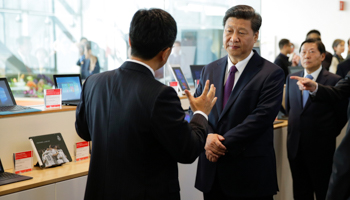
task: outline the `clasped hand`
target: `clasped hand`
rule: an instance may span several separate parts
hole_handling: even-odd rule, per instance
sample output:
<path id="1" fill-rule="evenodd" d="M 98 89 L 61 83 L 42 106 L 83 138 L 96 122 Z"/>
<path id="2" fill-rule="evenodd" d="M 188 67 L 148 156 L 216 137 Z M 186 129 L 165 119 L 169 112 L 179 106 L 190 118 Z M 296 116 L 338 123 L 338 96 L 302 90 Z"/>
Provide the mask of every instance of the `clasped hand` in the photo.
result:
<path id="1" fill-rule="evenodd" d="M 217 162 L 219 158 L 219 157 L 224 156 L 227 150 L 225 146 L 223 145 L 221 141 L 224 141 L 225 139 L 222 135 L 216 134 L 208 134 L 205 146 L 206 153 L 205 151 L 206 157 L 207 159 L 212 162 Z"/>

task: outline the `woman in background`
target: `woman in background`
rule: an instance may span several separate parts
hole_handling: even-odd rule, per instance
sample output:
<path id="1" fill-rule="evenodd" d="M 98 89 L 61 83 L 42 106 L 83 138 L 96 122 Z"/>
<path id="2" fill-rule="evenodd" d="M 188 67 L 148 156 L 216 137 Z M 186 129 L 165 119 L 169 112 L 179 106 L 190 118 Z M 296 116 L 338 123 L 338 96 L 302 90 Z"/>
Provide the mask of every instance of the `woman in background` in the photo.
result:
<path id="1" fill-rule="evenodd" d="M 345 60 L 344 59 L 341 54 L 342 53 L 344 52 L 345 48 L 345 41 L 341 39 L 336 39 L 333 43 L 332 47 L 335 53 L 334 53 L 330 68 L 329 67 L 329 71 L 335 74 L 336 74 L 338 64 Z"/>
<path id="2" fill-rule="evenodd" d="M 91 43 L 90 41 L 86 41 L 84 44 L 84 52 L 85 58 L 81 63 L 81 78 L 84 79 L 85 79 L 92 74 L 95 74 L 100 72 L 100 68 L 99 63 L 97 57 L 92 54 L 91 49 Z"/>

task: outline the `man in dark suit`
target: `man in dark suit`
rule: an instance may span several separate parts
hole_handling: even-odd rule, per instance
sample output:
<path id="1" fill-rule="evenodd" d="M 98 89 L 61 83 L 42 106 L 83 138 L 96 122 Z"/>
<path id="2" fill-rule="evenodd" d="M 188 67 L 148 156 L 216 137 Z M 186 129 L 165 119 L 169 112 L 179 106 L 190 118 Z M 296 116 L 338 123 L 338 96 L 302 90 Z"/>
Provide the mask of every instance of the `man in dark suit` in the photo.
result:
<path id="1" fill-rule="evenodd" d="M 195 160 L 204 147 L 207 130 L 207 116 L 216 101 L 215 92 L 216 88 L 212 85 L 209 92 L 209 81 L 207 81 L 203 95 L 195 98 L 186 90 L 191 106 L 196 112 L 191 122 L 187 123 L 180 101 L 174 89 L 155 80 L 154 71 L 162 67 L 166 63 L 177 34 L 176 21 L 166 12 L 160 9 L 138 10 L 133 17 L 130 27 L 129 36 L 129 43 L 131 47 L 131 59 L 115 70 L 89 76 L 84 84 L 81 96 L 81 102 L 76 111 L 76 129 L 79 136 L 85 140 L 92 141 L 92 151 L 85 195 L 85 199 L 117 199 L 140 200 L 144 199 L 161 200 L 180 200 L 177 162 L 190 163 Z"/>
<path id="2" fill-rule="evenodd" d="M 336 149 L 333 160 L 333 167 L 328 189 L 326 200 L 346 200 L 350 199 L 350 136 L 350 126 L 348 125 L 346 132 L 346 134 L 338 148 Z M 346 77 L 337 83 L 335 87 L 328 86 L 324 86 L 315 82 L 315 81 L 309 79 L 296 76 L 292 76 L 291 79 L 296 79 L 300 90 L 309 90 L 311 94 L 310 96 L 313 101 L 317 101 L 337 104 L 340 101 L 350 97 L 350 71 L 346 76 Z M 350 116 L 350 107 L 348 107 L 348 116 Z M 350 119 L 349 117 L 348 123 L 350 123 Z"/>
<path id="3" fill-rule="evenodd" d="M 339 64 L 338 63 L 336 74 L 342 77 L 342 78 L 346 78 L 345 77 L 350 70 L 350 59 L 348 59 L 344 61 Z"/>
<path id="4" fill-rule="evenodd" d="M 330 66 L 332 61 L 333 56 L 330 52 L 326 51 L 324 60 L 322 62 L 322 67 L 328 71 L 329 71 Z M 314 30 L 310 30 L 307 34 L 306 39 L 316 39 L 321 41 L 321 34 L 318 30 L 312 29 Z"/>
<path id="5" fill-rule="evenodd" d="M 284 81 L 284 74 L 281 68 L 259 56 L 257 52 L 252 50 L 254 44 L 258 39 L 261 17 L 251 6 L 239 5 L 228 9 L 223 20 L 224 28 L 223 43 L 228 55 L 205 66 L 202 71 L 200 83 L 196 91 L 195 96 L 201 95 L 203 91 L 205 80 L 209 80 L 216 85 L 218 101 L 209 116 L 209 130 L 206 143 L 205 150 L 199 157 L 195 187 L 203 192 L 205 200 L 217 199 L 239 199 L 272 200 L 278 189 L 276 171 L 276 163 L 273 142 L 273 122 L 281 106 Z"/>
<path id="6" fill-rule="evenodd" d="M 275 64 L 282 68 L 285 74 L 285 78 L 288 76 L 289 72 L 288 67 L 293 65 L 291 64 L 293 63 L 289 62 L 289 59 L 287 55 L 292 53 L 292 46 L 291 42 L 287 39 L 282 39 L 279 41 L 279 45 L 280 53 L 276 58 L 274 62 L 274 64 Z"/>
<path id="7" fill-rule="evenodd" d="M 314 200 L 314 193 L 317 199 L 325 199 L 332 167 L 332 162 L 336 144 L 336 137 L 339 135 L 347 120 L 346 113 L 347 99 L 337 104 L 314 102 L 308 99 L 309 93 L 308 91 L 301 92 L 296 83 L 298 81 L 287 78 L 286 86 L 285 101 L 286 110 L 288 114 L 288 130 L 287 149 L 289 161 L 293 179 L 293 192 L 295 200 Z M 304 68 L 304 71 L 297 72 L 291 75 L 311 78 L 320 84 L 334 86 L 341 78 L 340 76 L 333 74 L 322 68 L 321 64 L 325 56 L 325 48 L 323 44 L 320 40 L 308 39 L 301 44 L 300 53 L 301 63 Z"/>

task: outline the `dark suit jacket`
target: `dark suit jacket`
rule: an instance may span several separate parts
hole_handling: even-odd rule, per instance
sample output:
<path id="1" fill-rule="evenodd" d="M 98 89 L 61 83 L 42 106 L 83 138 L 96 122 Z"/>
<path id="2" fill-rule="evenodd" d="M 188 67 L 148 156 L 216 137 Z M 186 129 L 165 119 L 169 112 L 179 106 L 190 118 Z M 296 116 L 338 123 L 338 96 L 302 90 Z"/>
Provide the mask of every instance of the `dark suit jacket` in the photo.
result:
<path id="1" fill-rule="evenodd" d="M 281 53 L 276 57 L 276 58 L 274 62 L 274 64 L 275 64 L 282 68 L 284 72 L 285 76 L 285 79 L 289 73 L 288 68 L 288 67 L 292 65 L 291 64 L 288 60 L 288 57 L 285 55 Z"/>
<path id="2" fill-rule="evenodd" d="M 328 190 L 326 200 L 349 200 L 350 198 L 350 142 L 350 126 L 347 127 L 346 135 L 343 139 L 341 143 L 335 152 L 333 162 L 333 169 Z M 312 101 L 318 101 L 334 103 L 338 103 L 340 100 L 345 99 L 350 97 L 350 71 L 345 78 L 338 82 L 335 87 L 324 86 L 319 84 L 318 89 L 316 96 L 312 97 Z M 350 116 L 350 110 L 348 106 L 348 116 Z M 347 122 L 350 123 L 350 121 Z"/>
<path id="3" fill-rule="evenodd" d="M 348 59 L 342 62 L 343 63 L 338 64 L 337 69 L 337 70 L 336 74 L 342 77 L 342 78 L 346 78 L 345 77 L 350 70 L 350 59 Z"/>
<path id="4" fill-rule="evenodd" d="M 89 76 L 84 84 L 81 97 L 81 102 L 76 111 L 76 129 L 79 136 L 85 140 L 92 141 L 92 151 L 87 184 L 86 188 L 85 199 L 133 199 L 137 200 L 148 199 L 180 199 L 177 162 L 186 163 L 192 163 L 203 149 L 207 132 L 207 120 L 200 114 L 196 114 L 189 125 L 184 119 L 185 115 L 175 90 L 157 81 L 146 67 L 133 62 L 125 62 L 121 67 L 115 70 Z"/>
<path id="5" fill-rule="evenodd" d="M 304 76 L 304 71 L 300 71 L 288 76 L 286 84 L 285 101 L 286 110 L 288 114 L 288 137 L 287 142 L 288 158 L 293 159 L 296 157 L 298 150 L 302 146 L 304 150 L 309 149 L 306 151 L 318 152 L 318 155 L 312 155 L 315 156 L 322 156 L 332 158 L 335 148 L 335 140 L 344 126 L 347 120 L 347 115 L 346 110 L 348 101 L 344 100 L 336 104 L 332 103 L 313 102 L 309 99 L 306 103 L 304 109 L 302 103 L 302 91 L 300 91 L 298 85 L 296 84 L 297 80 L 293 80 L 288 77 L 293 76 Z M 321 84 L 333 86 L 342 78 L 339 76 L 331 73 L 324 69 L 322 69 L 316 81 Z"/>
<path id="6" fill-rule="evenodd" d="M 217 163 L 209 162 L 206 158 L 204 152 L 200 155 L 195 186 L 200 190 L 208 193 L 211 189 L 216 175 L 220 183 L 220 188 L 228 195 L 234 197 L 254 197 L 271 195 L 276 194 L 278 188 L 277 184 L 275 155 L 273 143 L 273 122 L 276 117 L 281 105 L 284 81 L 284 74 L 281 68 L 264 59 L 254 51 L 254 54 L 247 65 L 235 86 L 223 111 L 222 105 L 224 82 L 224 78 L 227 62 L 227 56 L 224 57 L 205 66 L 202 72 L 200 83 L 196 91 L 195 96 L 199 96 L 202 92 L 206 80 L 209 79 L 216 87 L 216 95 L 218 99 L 216 104 L 209 115 L 209 133 L 217 133 L 224 136 L 225 140 L 223 144 L 227 147 L 228 151 L 225 156 L 220 157 Z"/>

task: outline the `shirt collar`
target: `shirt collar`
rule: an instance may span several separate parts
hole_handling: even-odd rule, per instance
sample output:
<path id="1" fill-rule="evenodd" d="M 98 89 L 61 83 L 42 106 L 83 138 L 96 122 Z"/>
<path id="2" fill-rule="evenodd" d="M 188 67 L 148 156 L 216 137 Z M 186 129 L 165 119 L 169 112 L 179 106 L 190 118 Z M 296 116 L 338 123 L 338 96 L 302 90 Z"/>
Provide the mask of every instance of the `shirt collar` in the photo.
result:
<path id="1" fill-rule="evenodd" d="M 314 81 L 316 81 L 322 69 L 322 64 L 317 70 L 310 74 L 313 78 Z M 308 75 L 307 71 L 304 69 L 304 76 L 305 78 L 307 74 Z"/>
<path id="2" fill-rule="evenodd" d="M 132 62 L 145 66 L 146 68 L 150 70 L 154 77 L 155 77 L 155 74 L 153 69 L 148 65 L 142 62 L 136 60 L 128 59 L 125 61 Z"/>
<path id="3" fill-rule="evenodd" d="M 237 69 L 240 73 L 243 72 L 244 69 L 251 58 L 253 56 L 254 52 L 252 50 L 251 53 L 243 60 L 239 62 L 235 65 Z M 230 69 L 232 65 L 233 67 L 233 64 L 230 59 L 228 55 L 228 62 L 227 73 Z"/>

